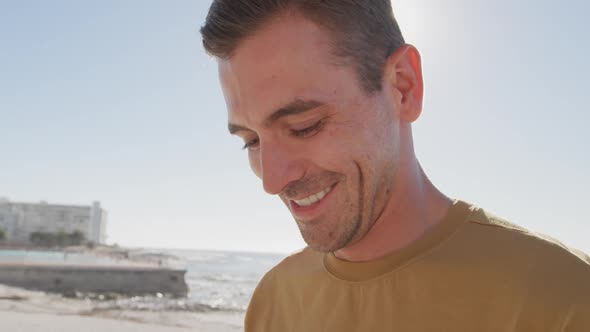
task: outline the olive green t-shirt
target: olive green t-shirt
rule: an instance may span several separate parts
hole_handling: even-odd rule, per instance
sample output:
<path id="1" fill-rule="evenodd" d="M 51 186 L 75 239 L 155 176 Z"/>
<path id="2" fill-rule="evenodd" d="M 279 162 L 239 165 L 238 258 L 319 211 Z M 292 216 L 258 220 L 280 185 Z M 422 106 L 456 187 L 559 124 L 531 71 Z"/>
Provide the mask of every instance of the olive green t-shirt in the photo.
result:
<path id="1" fill-rule="evenodd" d="M 437 331 L 539 331 L 590 332 L 590 259 L 581 253 L 575 253 L 558 242 L 533 233 L 496 217 L 479 208 L 456 200 L 445 218 L 414 243 L 386 257 L 370 262 L 356 263 L 340 260 L 333 255 L 316 252 L 308 248 L 287 258 L 266 274 L 258 286 L 249 305 L 245 322 L 245 332 L 332 332 Z"/>

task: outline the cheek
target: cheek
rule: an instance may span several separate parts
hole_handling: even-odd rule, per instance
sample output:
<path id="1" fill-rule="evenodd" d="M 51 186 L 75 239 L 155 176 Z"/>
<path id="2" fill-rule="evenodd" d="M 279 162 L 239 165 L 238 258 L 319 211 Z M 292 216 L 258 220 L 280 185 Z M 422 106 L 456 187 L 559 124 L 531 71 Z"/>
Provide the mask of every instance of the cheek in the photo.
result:
<path id="1" fill-rule="evenodd" d="M 317 153 L 318 158 L 320 158 L 329 162 L 342 163 L 344 162 L 349 163 L 360 158 L 364 155 L 368 148 L 365 136 L 359 127 L 349 128 L 351 127 L 340 126 L 333 131 L 327 133 L 324 143 Z"/>

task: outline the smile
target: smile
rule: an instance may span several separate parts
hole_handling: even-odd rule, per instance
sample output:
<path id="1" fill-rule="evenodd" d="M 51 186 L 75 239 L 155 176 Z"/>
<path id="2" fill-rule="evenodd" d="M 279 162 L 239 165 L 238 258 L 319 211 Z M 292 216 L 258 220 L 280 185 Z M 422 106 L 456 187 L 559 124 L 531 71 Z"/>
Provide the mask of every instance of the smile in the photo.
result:
<path id="1" fill-rule="evenodd" d="M 318 202 L 326 196 L 332 189 L 332 187 L 329 187 L 317 193 L 311 195 L 300 200 L 294 200 L 295 203 L 300 206 L 304 207 L 309 206 Z"/>

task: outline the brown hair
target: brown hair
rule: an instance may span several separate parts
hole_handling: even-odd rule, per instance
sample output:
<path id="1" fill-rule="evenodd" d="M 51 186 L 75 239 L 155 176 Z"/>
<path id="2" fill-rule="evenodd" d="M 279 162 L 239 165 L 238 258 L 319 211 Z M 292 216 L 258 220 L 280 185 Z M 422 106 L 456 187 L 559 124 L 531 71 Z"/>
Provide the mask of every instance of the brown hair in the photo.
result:
<path id="1" fill-rule="evenodd" d="M 240 42 L 253 34 L 272 18 L 289 10 L 293 10 L 325 29 L 334 37 L 334 55 L 339 59 L 344 60 L 343 64 L 354 65 L 362 87 L 369 93 L 381 90 L 381 83 L 383 76 L 383 70 L 387 57 L 405 42 L 393 14 L 390 0 L 213 0 L 205 24 L 201 29 L 204 48 L 209 54 L 222 59 L 230 58 Z"/>

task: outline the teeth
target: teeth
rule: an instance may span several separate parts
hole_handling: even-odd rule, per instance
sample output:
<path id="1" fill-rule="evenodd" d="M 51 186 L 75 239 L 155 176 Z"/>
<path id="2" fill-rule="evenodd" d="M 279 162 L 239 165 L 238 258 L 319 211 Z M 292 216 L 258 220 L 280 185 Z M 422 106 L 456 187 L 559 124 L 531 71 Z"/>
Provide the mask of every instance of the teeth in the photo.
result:
<path id="1" fill-rule="evenodd" d="M 300 206 L 309 206 L 320 201 L 322 199 L 331 191 L 331 187 L 328 187 L 322 191 L 315 194 L 313 194 L 307 197 L 300 200 L 295 200 L 296 203 Z"/>

